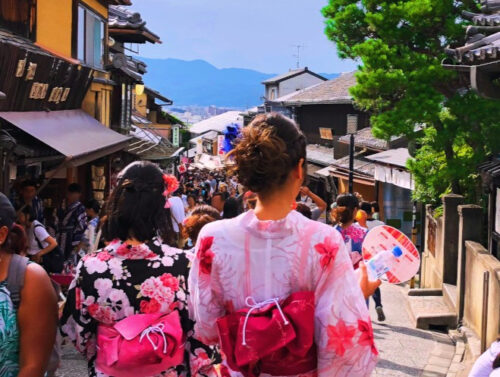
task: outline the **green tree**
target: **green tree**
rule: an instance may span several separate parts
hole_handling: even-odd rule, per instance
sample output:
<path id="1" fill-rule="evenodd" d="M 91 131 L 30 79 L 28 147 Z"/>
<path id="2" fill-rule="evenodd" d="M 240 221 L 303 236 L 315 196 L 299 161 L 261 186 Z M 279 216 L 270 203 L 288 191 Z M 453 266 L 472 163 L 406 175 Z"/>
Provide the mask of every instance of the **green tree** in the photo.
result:
<path id="1" fill-rule="evenodd" d="M 460 17 L 462 10 L 479 8 L 474 0 L 394 0 L 390 1 L 370 0 L 330 0 L 323 12 L 326 22 L 326 35 L 336 44 L 340 58 L 351 58 L 360 62 L 356 85 L 350 91 L 359 107 L 371 113 L 371 121 L 374 135 L 381 138 L 404 135 L 420 146 L 413 160 L 408 165 L 416 181 L 415 199 L 430 203 L 437 204 L 441 195 L 450 192 L 465 195 L 470 202 L 478 200 L 476 167 L 487 155 L 500 150 L 500 117 L 496 116 L 494 109 L 500 106 L 498 102 L 484 99 L 469 91 L 456 73 L 445 69 L 441 66 L 446 45 L 464 44 L 464 21 Z"/>

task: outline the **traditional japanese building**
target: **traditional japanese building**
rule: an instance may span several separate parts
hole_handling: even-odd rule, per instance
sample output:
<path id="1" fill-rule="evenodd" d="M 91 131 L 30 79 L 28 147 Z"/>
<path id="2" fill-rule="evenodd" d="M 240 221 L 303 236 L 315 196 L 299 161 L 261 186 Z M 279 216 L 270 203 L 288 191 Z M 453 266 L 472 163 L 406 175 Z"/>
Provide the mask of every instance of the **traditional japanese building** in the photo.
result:
<path id="1" fill-rule="evenodd" d="M 464 18 L 470 20 L 471 25 L 466 28 L 466 43 L 462 46 L 451 46 L 445 51 L 449 57 L 443 61 L 443 67 L 457 71 L 463 80 L 465 86 L 469 86 L 475 90 L 481 95 L 487 98 L 500 99 L 500 87 L 497 82 L 500 77 L 500 2 L 497 0 L 481 0 L 481 12 L 474 11 L 468 11 L 463 13 Z"/>
<path id="2" fill-rule="evenodd" d="M 18 178 L 33 177 L 53 183 L 52 179 L 62 185 L 76 181 L 84 183 L 88 198 L 95 189 L 95 197 L 101 201 L 107 186 L 106 173 L 109 160 L 103 158 L 128 146 L 129 137 L 110 130 L 111 120 L 111 98 L 113 84 L 105 68 L 108 57 L 107 40 L 107 20 L 109 4 L 129 4 L 128 0 L 101 1 L 93 0 L 61 0 L 56 2 L 48 0 L 4 0 L 0 10 L 0 89 L 5 98 L 0 101 L 0 119 L 1 132 L 7 142 L 0 145 L 3 158 L 2 174 L 2 191 L 8 191 L 10 183 Z M 101 172 L 98 185 L 91 183 L 97 170 Z"/>

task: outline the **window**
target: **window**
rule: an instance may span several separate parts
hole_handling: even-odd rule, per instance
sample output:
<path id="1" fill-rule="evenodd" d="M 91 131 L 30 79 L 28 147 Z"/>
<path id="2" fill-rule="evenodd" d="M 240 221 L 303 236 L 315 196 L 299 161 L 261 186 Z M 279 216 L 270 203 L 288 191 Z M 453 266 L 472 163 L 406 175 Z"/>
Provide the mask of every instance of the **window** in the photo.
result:
<path id="1" fill-rule="evenodd" d="M 276 97 L 276 92 L 274 88 L 272 90 L 271 88 L 270 95 L 270 100 L 274 100 Z"/>
<path id="2" fill-rule="evenodd" d="M 103 68 L 104 42 L 103 44 L 104 32 L 104 20 L 83 6 L 79 4 L 78 11 L 77 47 L 77 58 L 91 66 L 99 68 Z"/>
<path id="3" fill-rule="evenodd" d="M 17 34 L 30 39 L 34 41 L 36 32 L 36 1 L 28 0 L 0 0 L 0 27 L 8 30 L 15 34 Z"/>

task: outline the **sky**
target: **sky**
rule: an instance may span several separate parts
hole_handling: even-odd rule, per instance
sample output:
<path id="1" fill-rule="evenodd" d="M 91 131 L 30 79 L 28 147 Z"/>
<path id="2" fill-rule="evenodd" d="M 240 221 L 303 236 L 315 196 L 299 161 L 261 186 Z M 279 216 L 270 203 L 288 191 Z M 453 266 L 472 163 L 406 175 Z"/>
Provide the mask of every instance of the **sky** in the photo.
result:
<path id="1" fill-rule="evenodd" d="M 313 71 L 325 73 L 337 73 L 355 70 L 356 64 L 352 61 L 338 59 L 335 46 L 324 34 L 324 20 L 320 12 L 322 7 L 327 4 L 327 0 L 133 0 L 132 10 L 140 12 L 148 28 L 160 36 L 163 43 L 159 45 L 140 45 L 140 56 L 154 58 L 174 58 L 186 60 L 203 59 L 219 68 L 246 68 L 253 69 L 266 73 L 280 73 L 296 67 L 296 45 L 304 46 L 301 50 L 300 65 L 309 67 Z"/>

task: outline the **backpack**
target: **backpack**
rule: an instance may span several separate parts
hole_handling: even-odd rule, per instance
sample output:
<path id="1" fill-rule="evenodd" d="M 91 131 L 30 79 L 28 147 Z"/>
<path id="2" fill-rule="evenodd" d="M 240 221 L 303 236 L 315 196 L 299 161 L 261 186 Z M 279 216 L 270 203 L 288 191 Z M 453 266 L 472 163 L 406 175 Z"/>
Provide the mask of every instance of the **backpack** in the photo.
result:
<path id="1" fill-rule="evenodd" d="M 11 300 L 16 311 L 19 309 L 20 301 L 21 297 L 20 296 L 21 291 L 24 285 L 24 280 L 27 266 L 29 262 L 29 259 L 13 253 L 11 260 L 8 270 L 7 284 L 7 288 L 10 293 Z"/>
<path id="2" fill-rule="evenodd" d="M 97 351 L 96 368 L 110 376 L 131 377 L 140 377 L 157 375 L 173 367 L 182 364 L 184 357 L 184 339 L 178 310 L 175 310 L 169 314 L 137 314 L 126 318 L 111 325 L 99 324 L 97 330 Z"/>
<path id="3" fill-rule="evenodd" d="M 24 286 L 26 270 L 29 263 L 29 259 L 16 254 L 13 254 L 8 271 L 7 286 L 13 306 L 16 311 L 16 313 L 19 308 L 21 300 L 21 292 Z M 60 354 L 57 340 L 49 360 L 48 371 L 57 369 L 60 361 Z"/>
<path id="4" fill-rule="evenodd" d="M 64 254 L 58 244 L 52 251 L 42 257 L 42 264 L 46 271 L 50 273 L 62 273 L 64 266 Z M 33 229 L 33 234 L 39 248 L 41 250 L 44 248 L 41 240 L 38 239 L 36 235 L 35 229 L 39 227 L 46 229 L 42 224 L 37 224 Z"/>

